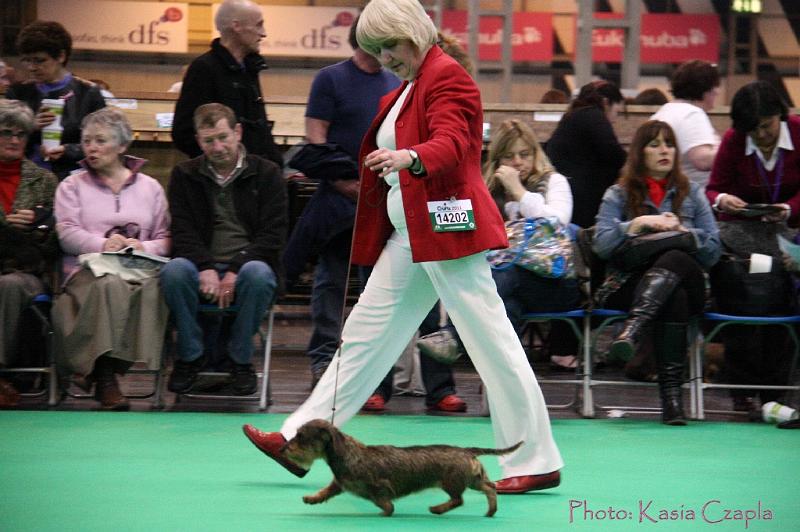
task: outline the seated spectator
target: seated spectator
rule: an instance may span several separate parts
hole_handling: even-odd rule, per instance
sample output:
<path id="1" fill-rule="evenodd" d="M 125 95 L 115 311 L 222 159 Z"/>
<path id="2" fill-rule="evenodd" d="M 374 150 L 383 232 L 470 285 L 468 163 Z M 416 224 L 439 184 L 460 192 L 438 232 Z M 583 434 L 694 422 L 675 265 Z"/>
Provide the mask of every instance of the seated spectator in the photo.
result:
<path id="1" fill-rule="evenodd" d="M 716 99 L 719 94 L 720 77 L 716 65 L 700 60 L 692 60 L 681 64 L 675 72 L 671 80 L 671 90 L 674 100 L 663 105 L 650 119 L 668 122 L 675 133 L 680 155 L 683 173 L 693 181 L 705 187 L 719 144 L 719 136 L 714 129 L 707 114 L 715 105 Z"/>
<path id="2" fill-rule="evenodd" d="M 522 218 L 555 217 L 563 225 L 569 225 L 572 209 L 572 197 L 567 179 L 562 175 L 554 171 L 531 129 L 520 120 L 506 120 L 499 126 L 490 145 L 488 159 L 484 167 L 484 178 L 505 222 Z M 564 278 L 558 279 L 542 277 L 516 264 L 507 269 L 491 271 L 509 319 L 518 335 L 522 332 L 523 325 L 522 314 L 529 312 L 542 312 L 567 310 L 575 308 L 581 303 L 577 280 Z M 428 340 L 422 338 L 418 344 L 422 353 L 436 353 L 442 350 L 452 350 L 456 346 L 451 342 L 441 343 L 439 338 Z"/>
<path id="3" fill-rule="evenodd" d="M 718 232 L 712 212 L 699 185 L 690 182 L 680 169 L 674 133 L 667 123 L 649 120 L 637 129 L 631 143 L 628 160 L 619 182 L 608 189 L 599 210 L 592 249 L 603 259 L 611 259 L 616 249 L 625 241 L 643 233 L 678 230 L 692 232 L 697 243 L 697 253 L 692 255 L 676 249 L 666 251 L 645 267 L 632 271 L 621 271 L 609 263 L 606 279 L 595 294 L 596 303 L 602 307 L 627 311 L 629 315 L 611 346 L 610 358 L 631 359 L 646 327 L 653 324 L 654 346 L 657 363 L 663 422 L 670 425 L 686 425 L 681 390 L 687 346 L 689 320 L 703 311 L 705 303 L 705 272 L 717 261 L 720 251 Z"/>
<path id="4" fill-rule="evenodd" d="M 583 86 L 554 131 L 546 146 L 547 155 L 557 171 L 568 177 L 573 199 L 573 209 L 572 222 L 582 227 L 592 227 L 605 190 L 616 181 L 627 154 L 618 141 L 612 125 L 623 105 L 623 96 L 615 84 L 600 79 Z"/>
<path id="5" fill-rule="evenodd" d="M 660 106 L 669 102 L 668 98 L 659 88 L 650 88 L 642 91 L 634 98 L 629 102 L 633 105 L 643 105 Z"/>
<path id="6" fill-rule="evenodd" d="M 241 141 L 242 129 L 231 109 L 221 103 L 199 105 L 194 115 L 196 139 L 204 155 L 178 164 L 173 170 L 169 187 L 169 203 L 172 216 L 173 258 L 161 271 L 162 289 L 177 329 L 177 358 L 168 382 L 168 389 L 179 394 L 189 392 L 207 361 L 214 356 L 214 347 L 219 342 L 233 363 L 231 387 L 235 395 L 251 395 L 257 388 L 257 378 L 251 363 L 253 335 L 257 333 L 263 317 L 275 299 L 279 280 L 281 253 L 285 242 L 287 226 L 287 194 L 280 167 L 269 161 L 247 153 Z M 230 338 L 218 338 L 217 323 L 198 323 L 198 309 L 201 301 L 214 304 L 223 309 L 235 304 L 238 310 L 228 331 Z"/>
<path id="7" fill-rule="evenodd" d="M 20 322 L 25 308 L 29 306 L 34 296 L 47 290 L 43 278 L 50 268 L 58 250 L 57 240 L 52 227 L 52 209 L 57 180 L 52 173 L 39 167 L 23 157 L 27 138 L 34 128 L 33 113 L 24 103 L 10 100 L 0 100 L 0 367 L 28 366 L 18 334 Z M 8 380 L 0 378 L 0 407 L 15 406 L 19 397 L 16 387 Z"/>
<path id="8" fill-rule="evenodd" d="M 145 362 L 150 369 L 158 370 L 168 316 L 166 307 L 160 295 L 157 277 L 124 280 L 123 273 L 96 274 L 85 256 L 78 260 L 79 255 L 103 252 L 117 252 L 128 248 L 154 255 L 167 256 L 170 245 L 168 208 L 164 191 L 156 180 L 139 171 L 145 161 L 125 154 L 132 140 L 132 130 L 124 114 L 117 109 L 107 108 L 89 114 L 82 122 L 81 144 L 86 157 L 81 163 L 84 169 L 69 176 L 57 187 L 55 204 L 56 226 L 64 254 L 63 270 L 65 281 L 62 294 L 57 297 L 52 310 L 56 339 L 57 364 L 62 374 L 76 374 L 81 377 L 77 382 L 88 390 L 94 383 L 95 397 L 105 410 L 123 410 L 129 406 L 117 383 L 116 374 L 123 374 L 133 362 Z"/>
<path id="9" fill-rule="evenodd" d="M 37 21 L 20 30 L 16 43 L 21 59 L 31 78 L 24 82 L 13 84 L 6 92 L 6 98 L 24 101 L 35 113 L 35 132 L 29 137 L 27 154 L 36 163 L 51 169 L 61 180 L 78 167 L 78 163 L 84 157 L 80 142 L 81 137 L 80 124 L 86 115 L 105 106 L 105 102 L 98 87 L 88 81 L 73 76 L 66 68 L 72 49 L 72 39 L 63 26 L 56 22 Z M 42 104 L 42 99 L 58 99 L 64 101 L 60 124 L 63 129 L 60 136 L 60 145 L 49 148 L 42 146 L 42 129 L 52 124 L 57 117 L 53 110 Z"/>
<path id="10" fill-rule="evenodd" d="M 8 87 L 13 83 L 14 79 L 14 68 L 9 66 L 0 58 L 0 93 L 5 93 Z"/>
<path id="11" fill-rule="evenodd" d="M 540 99 L 540 103 L 547 104 L 568 104 L 570 99 L 568 94 L 561 90 L 553 88 L 545 92 Z"/>
<path id="12" fill-rule="evenodd" d="M 719 216 L 721 237 L 727 254 L 747 260 L 753 252 L 773 256 L 772 276 L 784 276 L 783 286 L 790 286 L 785 272 L 778 267 L 782 257 L 775 238 L 776 233 L 786 233 L 786 226 L 796 228 L 800 223 L 800 119 L 790 115 L 788 107 L 776 89 L 767 82 L 752 82 L 738 90 L 733 98 L 730 111 L 732 126 L 723 137 L 707 188 L 707 196 Z M 735 384 L 754 384 L 775 385 L 786 384 L 788 368 L 791 363 L 791 352 L 784 328 L 775 326 L 727 326 L 723 334 L 727 380 Z M 761 410 L 756 402 L 757 394 L 763 403 L 781 400 L 782 394 L 779 390 L 732 390 L 734 409 L 754 413 Z M 775 213 L 749 217 L 745 208 L 750 203 L 765 203 L 774 207 Z M 793 310 L 789 301 L 779 304 L 778 312 L 789 313 Z M 754 303 L 743 298 L 741 303 Z M 728 309 L 732 314 L 737 309 Z"/>

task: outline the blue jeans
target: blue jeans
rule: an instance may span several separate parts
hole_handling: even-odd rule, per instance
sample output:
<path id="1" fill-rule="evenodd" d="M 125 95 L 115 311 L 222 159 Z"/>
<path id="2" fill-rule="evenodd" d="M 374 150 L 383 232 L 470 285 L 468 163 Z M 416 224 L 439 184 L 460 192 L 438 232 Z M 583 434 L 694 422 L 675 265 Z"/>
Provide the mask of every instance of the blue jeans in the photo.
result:
<path id="1" fill-rule="evenodd" d="M 320 253 L 315 272 L 311 298 L 312 333 L 307 350 L 312 370 L 324 367 L 330 363 L 339 343 L 342 313 L 349 261 L 350 241 L 350 233 L 346 232 L 341 236 L 335 239 Z"/>
<path id="2" fill-rule="evenodd" d="M 580 295 L 577 279 L 555 279 L 545 278 L 517 266 L 504 270 L 492 270 L 492 275 L 497 288 L 497 292 L 501 298 L 505 307 L 507 316 L 519 336 L 524 323 L 521 317 L 524 313 L 535 312 L 557 312 L 571 310 L 578 307 L 580 303 Z"/>
<path id="3" fill-rule="evenodd" d="M 229 348 L 229 356 L 237 364 L 250 364 L 253 349 L 252 338 L 258 330 L 263 317 L 274 300 L 277 284 L 277 278 L 270 266 L 261 261 L 249 261 L 242 266 L 237 274 L 234 303 L 239 309 L 231 326 Z M 177 329 L 177 351 L 180 359 L 188 362 L 196 360 L 203 355 L 203 331 L 198 321 L 198 309 L 200 304 L 199 283 L 199 272 L 195 264 L 185 258 L 175 258 L 161 268 L 160 279 L 163 294 Z M 225 274 L 226 266 L 219 264 L 215 266 L 221 278 Z"/>

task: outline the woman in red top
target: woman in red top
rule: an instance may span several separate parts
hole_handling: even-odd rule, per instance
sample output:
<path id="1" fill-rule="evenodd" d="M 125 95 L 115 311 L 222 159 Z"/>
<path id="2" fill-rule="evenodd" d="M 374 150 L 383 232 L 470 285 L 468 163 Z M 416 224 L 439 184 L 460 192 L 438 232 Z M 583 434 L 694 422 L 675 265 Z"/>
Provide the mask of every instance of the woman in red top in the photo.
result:
<path id="1" fill-rule="evenodd" d="M 418 0 L 372 0 L 362 12 L 357 30 L 358 44 L 406 82 L 387 96 L 363 142 L 360 155 L 363 165 L 353 248 L 353 263 L 375 266 L 366 288 L 344 326 L 339 358 L 335 359 L 306 402 L 284 424 L 280 433 L 264 433 L 247 425 L 244 432 L 260 450 L 300 476 L 306 470 L 284 458 L 279 449 L 303 423 L 316 418 L 330 418 L 333 407 L 339 425 L 354 415 L 395 361 L 435 301 L 441 297 L 488 391 L 497 447 L 507 447 L 523 440 L 521 449 L 500 458 L 504 479 L 496 484 L 499 493 L 519 493 L 558 486 L 563 463 L 552 436 L 543 396 L 493 282 L 485 250 L 508 247 L 503 221 L 481 177 L 482 111 L 479 89 L 464 68 L 435 45 L 438 32 Z"/>
<path id="2" fill-rule="evenodd" d="M 724 135 L 711 174 L 706 193 L 720 220 L 720 234 L 726 252 L 747 260 L 752 252 L 773 256 L 772 274 L 775 283 L 787 287 L 785 301 L 770 301 L 776 313 L 790 314 L 793 310 L 789 274 L 781 269 L 781 254 L 775 238 L 775 233 L 786 233 L 786 225 L 795 228 L 800 224 L 800 118 L 789 115 L 788 108 L 778 91 L 767 82 L 757 81 L 746 85 L 737 91 L 731 103 L 732 128 Z M 783 385 L 787 383 L 791 354 L 785 329 L 779 326 L 727 326 L 723 333 L 728 381 L 734 384 Z M 733 409 L 761 417 L 755 390 L 732 389 Z M 769 204 L 774 211 L 760 216 L 753 216 L 754 212 L 745 208 L 749 204 Z M 774 390 L 761 390 L 758 394 L 763 403 L 781 399 L 782 392 Z M 743 307 L 719 309 L 725 312 L 744 314 Z"/>

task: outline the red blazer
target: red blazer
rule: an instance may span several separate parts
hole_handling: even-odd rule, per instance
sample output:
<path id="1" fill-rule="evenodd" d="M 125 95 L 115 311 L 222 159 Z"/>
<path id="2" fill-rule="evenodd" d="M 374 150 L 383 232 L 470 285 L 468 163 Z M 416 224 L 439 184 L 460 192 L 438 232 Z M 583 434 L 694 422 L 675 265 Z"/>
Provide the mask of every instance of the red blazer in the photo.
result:
<path id="1" fill-rule="evenodd" d="M 406 98 L 395 124 L 396 144 L 398 149 L 410 148 L 415 149 L 426 170 L 426 176 L 414 176 L 407 170 L 400 171 L 400 185 L 411 247 L 413 262 L 447 260 L 470 255 L 484 250 L 504 248 L 508 246 L 503 220 L 482 178 L 481 169 L 482 130 L 483 116 L 479 90 L 473 80 L 461 66 L 435 45 L 424 59 L 414 84 Z M 389 187 L 376 173 L 361 165 L 361 181 L 354 233 L 352 262 L 362 265 L 374 265 L 393 230 L 387 213 L 386 200 Z M 453 197 L 472 200 L 476 226 L 473 231 L 435 233 L 428 214 L 427 202 L 445 200 Z M 360 161 L 377 148 L 376 133 L 392 106 L 409 82 L 405 82 L 382 99 L 380 109 L 363 140 L 359 157 Z"/>

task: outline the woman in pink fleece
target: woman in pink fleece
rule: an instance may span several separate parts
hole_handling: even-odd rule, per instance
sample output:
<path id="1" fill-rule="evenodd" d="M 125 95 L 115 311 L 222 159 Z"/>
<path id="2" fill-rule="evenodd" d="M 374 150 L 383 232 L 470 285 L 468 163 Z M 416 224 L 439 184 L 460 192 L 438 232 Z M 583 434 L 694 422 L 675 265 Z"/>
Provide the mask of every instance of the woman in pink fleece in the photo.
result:
<path id="1" fill-rule="evenodd" d="M 168 314 L 159 290 L 157 277 L 126 281 L 118 275 L 109 273 L 96 275 L 88 267 L 79 265 L 79 255 L 131 248 L 154 255 L 169 256 L 170 246 L 168 205 L 161 185 L 154 179 L 138 171 L 146 161 L 125 154 L 132 139 L 132 131 L 123 113 L 113 108 L 104 108 L 87 116 L 82 123 L 81 145 L 86 157 L 81 163 L 84 170 L 74 173 L 61 182 L 56 191 L 55 204 L 56 227 L 65 256 L 63 262 L 64 286 L 53 307 L 53 319 L 56 333 L 57 363 L 62 373 L 80 376 L 74 381 L 88 390 L 94 384 L 96 398 L 104 409 L 119 410 L 128 408 L 128 402 L 119 389 L 115 374 L 122 374 L 134 362 L 145 362 L 150 369 L 158 369 Z"/>

